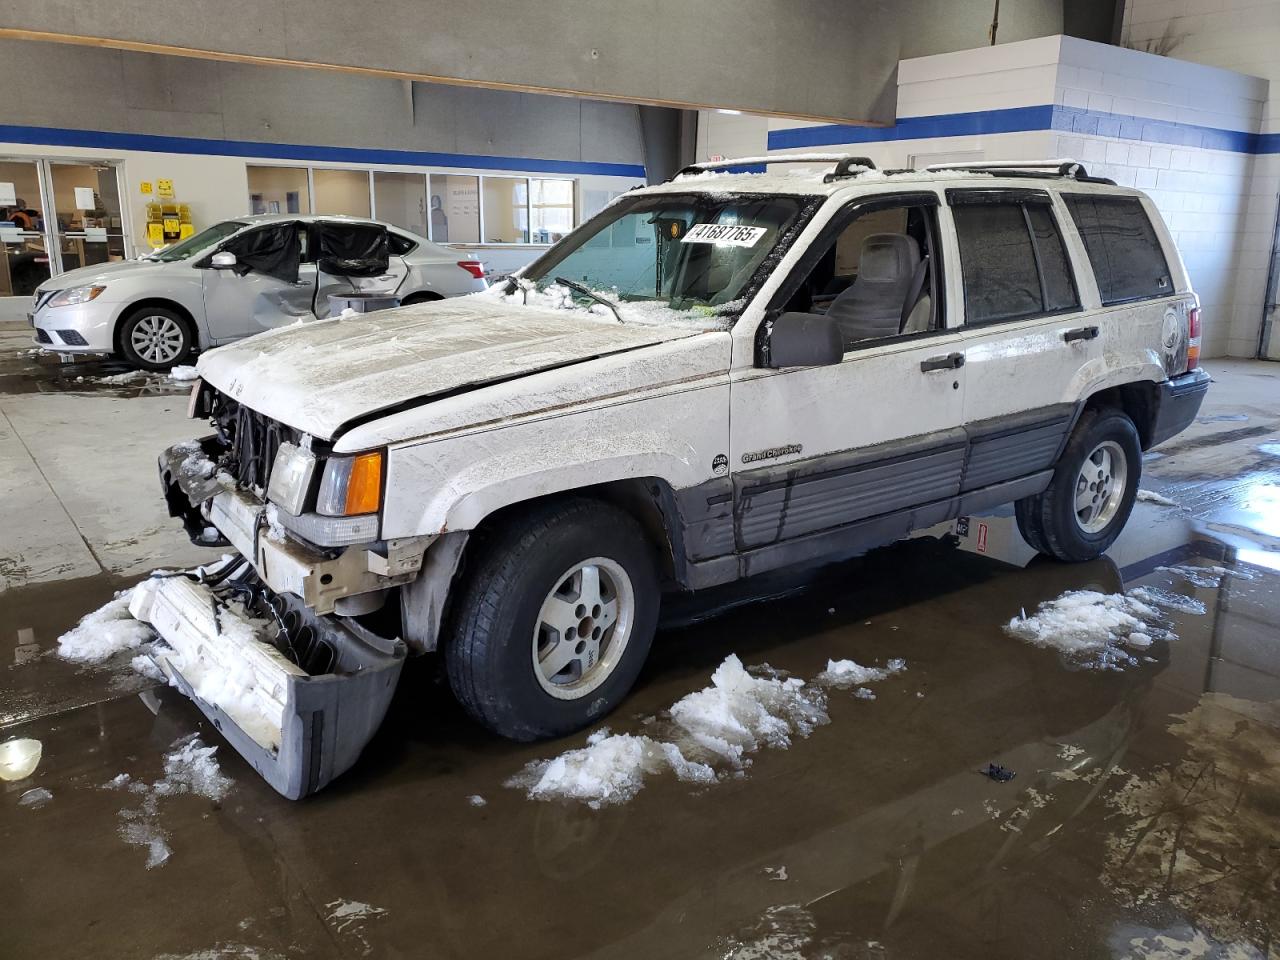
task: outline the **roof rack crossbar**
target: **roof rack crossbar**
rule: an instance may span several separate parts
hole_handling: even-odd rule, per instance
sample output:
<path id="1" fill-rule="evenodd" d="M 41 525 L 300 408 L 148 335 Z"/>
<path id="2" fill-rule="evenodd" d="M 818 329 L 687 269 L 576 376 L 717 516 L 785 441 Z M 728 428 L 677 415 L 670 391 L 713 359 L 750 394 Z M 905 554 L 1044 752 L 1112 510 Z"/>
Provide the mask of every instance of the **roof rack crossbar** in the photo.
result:
<path id="1" fill-rule="evenodd" d="M 1090 176 L 1082 164 L 1069 158 L 1038 161 L 990 161 L 963 163 L 946 163 L 930 165 L 925 170 L 932 172 L 942 172 L 951 170 L 979 172 L 1016 177 L 1059 177 L 1084 182 L 1114 185 L 1114 181 L 1107 178 Z"/>
<path id="2" fill-rule="evenodd" d="M 850 175 L 848 171 L 850 167 L 859 167 L 874 169 L 875 165 L 869 158 L 836 153 L 828 154 L 818 154 L 755 156 L 701 162 L 685 166 L 674 175 L 673 179 L 686 175 L 693 175 L 713 170 L 752 165 L 835 163 L 838 175 Z"/>

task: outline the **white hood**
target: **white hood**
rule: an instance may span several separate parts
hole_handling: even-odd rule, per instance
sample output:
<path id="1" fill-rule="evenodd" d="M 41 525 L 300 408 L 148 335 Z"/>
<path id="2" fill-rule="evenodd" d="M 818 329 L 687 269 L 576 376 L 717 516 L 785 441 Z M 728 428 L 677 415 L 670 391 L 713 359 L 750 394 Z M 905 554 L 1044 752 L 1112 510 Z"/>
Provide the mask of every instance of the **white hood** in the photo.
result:
<path id="1" fill-rule="evenodd" d="M 698 328 L 635 323 L 625 325 L 580 311 L 553 312 L 505 304 L 482 295 L 324 321 L 298 324 L 234 343 L 203 355 L 197 366 L 203 378 L 232 398 L 265 415 L 322 439 L 332 439 L 340 427 L 353 419 L 417 400 L 698 334 Z"/>
<path id="2" fill-rule="evenodd" d="M 170 265 L 148 260 L 125 260 L 92 265 L 65 272 L 41 283 L 38 289 L 45 290 L 63 290 L 81 286 L 97 284 L 106 284 L 127 274 L 132 276 L 142 272 L 158 272 Z"/>

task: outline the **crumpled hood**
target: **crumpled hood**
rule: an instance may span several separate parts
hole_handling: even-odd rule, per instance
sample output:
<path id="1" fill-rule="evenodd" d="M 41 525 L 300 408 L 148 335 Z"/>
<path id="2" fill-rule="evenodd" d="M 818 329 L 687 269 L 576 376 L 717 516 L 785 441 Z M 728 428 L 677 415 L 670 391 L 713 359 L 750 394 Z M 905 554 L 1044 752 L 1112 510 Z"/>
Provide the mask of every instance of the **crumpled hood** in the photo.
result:
<path id="1" fill-rule="evenodd" d="M 578 311 L 553 312 L 506 304 L 482 294 L 345 318 L 299 323 L 209 351 L 198 360 L 198 371 L 207 382 L 252 409 L 322 439 L 332 439 L 344 423 L 409 402 L 697 334 L 698 328 L 635 323 L 624 325 Z"/>
<path id="2" fill-rule="evenodd" d="M 135 260 L 127 260 L 93 265 L 79 268 L 63 273 L 43 282 L 39 286 L 39 290 L 65 290 L 75 287 L 96 284 L 108 285 L 112 279 L 117 279 L 126 274 L 135 274 L 141 271 L 159 272 L 167 265 L 155 261 Z M 108 295 L 104 294 L 104 299 L 109 299 Z"/>

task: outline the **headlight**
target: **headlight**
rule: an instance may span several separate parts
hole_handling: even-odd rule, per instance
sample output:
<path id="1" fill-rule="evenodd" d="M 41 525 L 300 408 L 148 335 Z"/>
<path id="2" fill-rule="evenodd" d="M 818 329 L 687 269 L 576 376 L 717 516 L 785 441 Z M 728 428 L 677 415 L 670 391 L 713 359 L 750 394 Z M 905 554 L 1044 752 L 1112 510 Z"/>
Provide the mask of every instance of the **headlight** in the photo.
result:
<path id="1" fill-rule="evenodd" d="M 55 295 L 49 302 L 49 307 L 56 307 L 86 303 L 95 299 L 107 289 L 102 285 L 93 285 L 66 289 Z"/>
<path id="2" fill-rule="evenodd" d="M 347 516 L 374 513 L 380 509 L 382 482 L 382 452 L 377 451 L 353 456 L 331 456 L 326 463 L 320 486 L 317 503 L 317 513 L 328 516 Z"/>

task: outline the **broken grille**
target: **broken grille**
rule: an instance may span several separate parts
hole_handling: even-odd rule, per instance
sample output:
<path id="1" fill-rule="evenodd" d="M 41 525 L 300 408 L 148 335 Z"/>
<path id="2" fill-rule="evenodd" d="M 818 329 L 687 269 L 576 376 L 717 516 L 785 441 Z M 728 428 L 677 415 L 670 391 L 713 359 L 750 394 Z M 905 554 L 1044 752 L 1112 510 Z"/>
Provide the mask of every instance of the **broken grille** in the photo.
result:
<path id="1" fill-rule="evenodd" d="M 220 438 L 226 446 L 226 452 L 219 460 L 219 465 L 235 478 L 239 486 L 261 493 L 266 490 L 275 458 L 281 444 L 285 442 L 299 443 L 300 432 L 263 415 L 218 393 L 214 401 L 213 419 Z"/>

